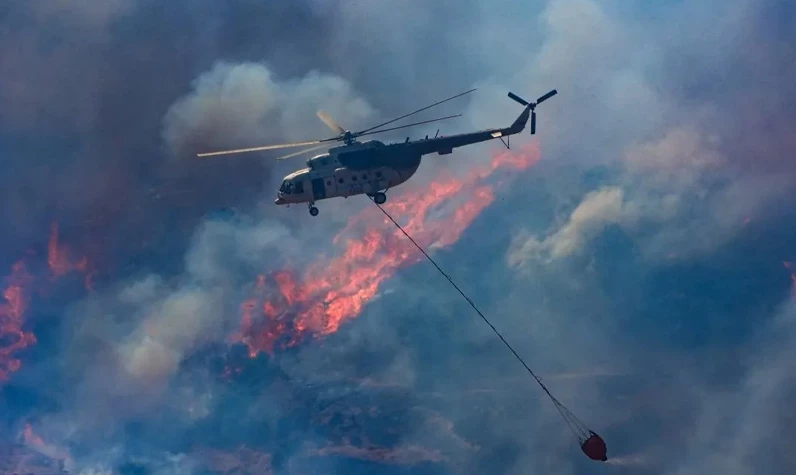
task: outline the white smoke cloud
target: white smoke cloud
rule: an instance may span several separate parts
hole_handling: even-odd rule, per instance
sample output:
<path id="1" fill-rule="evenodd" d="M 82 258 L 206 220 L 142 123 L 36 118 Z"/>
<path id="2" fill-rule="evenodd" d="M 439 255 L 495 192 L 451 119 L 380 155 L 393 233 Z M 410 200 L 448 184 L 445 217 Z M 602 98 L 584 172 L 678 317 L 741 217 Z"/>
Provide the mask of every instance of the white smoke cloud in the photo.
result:
<path id="1" fill-rule="evenodd" d="M 582 250 L 589 240 L 598 234 L 608 225 L 620 222 L 623 217 L 623 194 L 621 188 L 611 187 L 594 192 L 589 193 L 572 213 L 566 224 L 542 241 L 537 240 L 534 236 L 520 235 L 515 242 L 508 254 L 508 261 L 511 266 L 527 266 L 530 259 L 541 259 L 548 261 L 569 256 Z"/>
<path id="2" fill-rule="evenodd" d="M 354 91 L 346 81 L 339 77 L 314 71 L 297 80 L 276 81 L 267 65 L 256 63 L 235 64 L 220 62 L 194 80 L 192 93 L 176 101 L 165 114 L 163 137 L 172 155 L 181 156 L 202 148 L 241 148 L 266 144 L 277 140 L 281 143 L 326 138 L 337 134 L 324 126 L 314 115 L 317 110 L 324 109 L 340 124 L 352 130 L 371 119 L 375 113 L 372 107 Z"/>
<path id="3" fill-rule="evenodd" d="M 587 193 L 565 222 L 540 239 L 526 230 L 518 233 L 507 255 L 509 266 L 527 269 L 535 262 L 549 262 L 578 253 L 608 225 L 617 224 L 637 242 L 646 257 L 653 260 L 690 257 L 711 252 L 725 243 L 744 227 L 748 218 L 759 213 L 768 205 L 782 198 L 791 189 L 792 181 L 789 177 L 768 175 L 736 176 L 730 167 L 730 159 L 722 152 L 719 138 L 699 127 L 675 127 L 659 138 L 646 143 L 629 145 L 620 162 L 621 172 L 616 180 L 618 184 Z"/>
<path id="4" fill-rule="evenodd" d="M 751 345 L 742 351 L 743 366 L 747 370 L 734 391 L 704 390 L 699 396 L 699 418 L 685 423 L 692 428 L 685 443 L 685 451 L 669 463 L 670 469 L 664 472 L 671 475 L 700 472 L 720 472 L 741 475 L 764 473 L 779 473 L 794 461 L 790 449 L 795 439 L 784 428 L 792 422 L 792 417 L 782 412 L 796 388 L 793 375 L 796 368 L 790 350 L 796 342 L 796 300 L 792 299 L 783 305 L 775 319 L 761 329 Z"/>
<path id="5" fill-rule="evenodd" d="M 153 275 L 144 276 L 108 289 L 73 307 L 67 316 L 75 325 L 69 336 L 70 346 L 62 360 L 75 383 L 73 392 L 64 403 L 71 409 L 46 418 L 41 422 L 52 434 L 62 434 L 62 439 L 94 444 L 98 450 L 75 460 L 78 466 L 93 466 L 97 458 L 103 461 L 124 460 L 125 452 L 104 454 L 103 449 L 117 442 L 120 428 L 127 422 L 144 418 L 167 407 L 174 407 L 177 414 L 192 410 L 183 417 L 188 422 L 205 418 L 210 414 L 207 404 L 213 393 L 212 383 L 200 372 L 193 374 L 191 383 L 180 390 L 174 386 L 174 377 L 179 374 L 185 361 L 210 343 L 223 343 L 239 324 L 239 303 L 241 292 L 251 282 L 241 277 L 244 268 L 263 273 L 279 253 L 289 258 L 290 246 L 280 246 L 281 239 L 294 240 L 290 232 L 277 222 L 237 215 L 234 221 L 208 221 L 197 230 L 193 246 L 185 258 L 185 271 L 176 279 Z"/>

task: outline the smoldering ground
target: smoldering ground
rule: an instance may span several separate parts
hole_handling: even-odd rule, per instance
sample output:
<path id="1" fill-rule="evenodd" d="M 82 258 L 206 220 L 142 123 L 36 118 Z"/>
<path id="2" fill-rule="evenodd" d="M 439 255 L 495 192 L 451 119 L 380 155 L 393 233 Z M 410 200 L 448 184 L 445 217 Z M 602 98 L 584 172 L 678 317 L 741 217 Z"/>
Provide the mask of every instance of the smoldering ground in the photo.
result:
<path id="1" fill-rule="evenodd" d="M 503 125 L 519 112 L 505 91 L 531 98 L 556 86 L 561 94 L 539 108 L 542 161 L 521 185 L 503 188 L 498 200 L 440 260 L 507 333 L 551 383 L 558 397 L 609 440 L 609 455 L 645 460 L 650 473 L 695 469 L 774 474 L 791 463 L 779 443 L 788 438 L 770 414 L 788 404 L 790 388 L 784 354 L 789 333 L 788 276 L 780 261 L 794 258 L 786 220 L 792 196 L 792 31 L 781 23 L 794 14 L 783 2 L 710 2 L 698 5 L 640 6 L 581 0 L 558 0 L 534 5 L 516 2 L 377 5 L 300 3 L 116 2 L 90 8 L 32 2 L 5 8 L 2 104 L 4 222 L 14 226 L 3 238 L 3 262 L 9 264 L 31 246 L 41 254 L 52 222 L 59 221 L 63 239 L 102 270 L 94 297 L 64 296 L 57 317 L 64 335 L 36 361 L 27 361 L 13 384 L 56 401 L 48 410 L 15 403 L 10 428 L 30 419 L 55 443 L 69 445 L 76 460 L 86 466 L 157 459 L 166 449 L 199 460 L 190 448 L 208 445 L 229 451 L 256 442 L 274 453 L 279 471 L 298 466 L 343 471 L 356 457 L 306 456 L 328 445 L 326 454 L 386 446 L 405 449 L 416 470 L 581 473 L 595 468 L 582 460 L 552 408 L 527 381 L 516 381 L 514 364 L 464 305 L 421 264 L 398 274 L 388 285 L 394 288 L 335 334 L 269 358 L 240 359 L 243 369 L 233 386 L 216 378 L 214 351 L 239 321 L 238 304 L 258 273 L 282 266 L 285 256 L 304 264 L 320 251 L 333 252 L 322 236 L 368 204 L 329 203 L 318 220 L 270 206 L 272 189 L 292 166 L 259 159 L 196 161 L 187 157 L 201 147 L 223 147 L 327 136 L 313 111 L 324 107 L 343 124 L 385 119 L 477 84 L 480 94 L 464 104 L 473 127 Z M 474 166 L 491 148 L 480 146 L 426 162 L 417 179 L 423 181 L 444 167 Z M 568 384 L 551 377 L 557 372 L 589 372 L 595 364 L 629 376 L 584 378 Z M 201 223 L 207 211 L 225 205 L 242 210 L 234 221 Z M 30 310 L 31 326 L 46 326 L 39 299 Z M 351 416 L 352 408 L 377 406 L 378 416 Z M 374 391 L 363 379 L 389 385 Z"/>

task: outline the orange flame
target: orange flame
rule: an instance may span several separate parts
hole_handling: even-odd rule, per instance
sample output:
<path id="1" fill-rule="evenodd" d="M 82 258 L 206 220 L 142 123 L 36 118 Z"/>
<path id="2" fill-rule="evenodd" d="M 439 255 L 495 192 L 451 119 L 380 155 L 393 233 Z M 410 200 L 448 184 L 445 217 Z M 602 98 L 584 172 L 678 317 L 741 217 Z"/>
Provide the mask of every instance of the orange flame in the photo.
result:
<path id="1" fill-rule="evenodd" d="M 86 272 L 88 266 L 88 262 L 86 256 L 78 261 L 72 261 L 69 251 L 65 246 L 59 245 L 59 227 L 57 223 L 53 223 L 51 227 L 51 232 L 48 247 L 48 264 L 53 276 L 60 277 L 74 270 L 78 270 L 82 272 Z"/>
<path id="2" fill-rule="evenodd" d="M 24 444 L 32 449 L 53 459 L 71 464 L 72 461 L 71 456 L 68 450 L 48 443 L 35 433 L 30 423 L 25 423 L 24 429 L 22 435 Z"/>
<path id="3" fill-rule="evenodd" d="M 5 280 L 5 288 L 2 293 L 5 303 L 0 300 L 0 383 L 8 381 L 11 374 L 21 369 L 21 361 L 13 355 L 37 342 L 34 333 L 22 331 L 26 317 L 34 278 L 28 271 L 24 260 L 20 260 L 12 266 L 12 272 Z M 88 259 L 84 257 L 78 261 L 71 258 L 69 248 L 59 243 L 58 224 L 54 223 L 51 228 L 50 238 L 48 244 L 47 263 L 52 277 L 56 279 L 73 271 L 79 271 L 85 274 L 84 282 L 87 289 L 91 288 L 91 273 L 89 272 Z M 42 288 L 37 288 L 37 292 L 46 294 Z"/>
<path id="4" fill-rule="evenodd" d="M 240 331 L 231 338 L 246 344 L 253 358 L 260 352 L 270 353 L 279 340 L 283 346 L 292 346 L 308 335 L 322 336 L 335 332 L 343 322 L 358 315 L 367 302 L 375 297 L 381 284 L 399 269 L 417 262 L 423 257 L 386 218 L 370 209 L 352 218 L 344 230 L 334 238 L 333 243 L 339 244 L 356 229 L 363 229 L 360 239 L 347 239 L 343 253 L 329 261 L 315 262 L 300 279 L 290 272 L 282 270 L 270 276 L 281 294 L 275 299 L 267 299 L 266 276 L 260 276 L 254 290 L 255 296 L 243 303 Z M 464 231 L 494 199 L 493 186 L 484 182 L 496 169 L 525 170 L 539 160 L 539 150 L 535 147 L 516 152 L 509 151 L 496 155 L 489 165 L 472 171 L 462 179 L 450 178 L 438 180 L 427 187 L 393 197 L 384 207 L 422 247 L 449 246 L 455 243 Z"/>
<path id="5" fill-rule="evenodd" d="M 85 256 L 78 260 L 73 259 L 68 248 L 59 244 L 59 227 L 57 223 L 52 223 L 51 230 L 48 246 L 48 265 L 52 276 L 56 278 L 61 277 L 73 271 L 78 271 L 84 273 L 84 286 L 90 291 L 93 287 L 92 278 L 94 273 L 90 271 L 88 260 Z"/>
<path id="6" fill-rule="evenodd" d="M 40 449 L 46 447 L 45 442 L 38 435 L 34 433 L 32 426 L 28 423 L 26 423 L 24 429 L 23 436 L 25 444 L 32 447 Z"/>
<path id="7" fill-rule="evenodd" d="M 34 334 L 22 330 L 25 315 L 29 302 L 29 293 L 33 278 L 28 272 L 22 260 L 13 265 L 11 275 L 6 278 L 6 287 L 2 294 L 7 303 L 0 303 L 0 382 L 7 382 L 11 373 L 18 371 L 21 366 L 21 362 L 14 354 L 35 343 L 36 339 Z"/>

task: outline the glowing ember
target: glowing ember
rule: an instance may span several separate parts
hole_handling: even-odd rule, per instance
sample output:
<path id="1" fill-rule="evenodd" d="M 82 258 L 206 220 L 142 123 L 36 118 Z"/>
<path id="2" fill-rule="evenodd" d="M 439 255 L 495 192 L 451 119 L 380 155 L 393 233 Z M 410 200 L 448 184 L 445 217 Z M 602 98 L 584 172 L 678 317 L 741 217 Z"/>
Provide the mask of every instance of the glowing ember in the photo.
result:
<path id="1" fill-rule="evenodd" d="M 285 346 L 291 346 L 307 335 L 321 336 L 335 332 L 345 320 L 355 317 L 377 293 L 381 283 L 401 268 L 418 262 L 422 257 L 395 227 L 376 210 L 368 209 L 352 219 L 343 231 L 334 238 L 334 244 L 345 243 L 343 253 L 330 261 L 317 262 L 309 268 L 301 279 L 286 271 L 275 272 L 270 278 L 279 290 L 280 297 L 267 299 L 266 277 L 260 276 L 254 291 L 255 296 L 243 303 L 240 333 L 233 336 L 232 340 L 245 342 L 252 358 L 260 352 L 270 353 L 278 342 Z M 537 162 L 540 155 L 536 147 L 518 151 L 507 151 L 496 156 L 489 165 L 475 170 L 462 179 L 446 178 L 420 189 L 392 197 L 384 206 L 424 248 L 453 245 L 465 230 L 494 199 L 493 185 L 484 182 L 496 169 L 524 170 Z M 360 239 L 344 239 L 360 229 Z"/>
<path id="2" fill-rule="evenodd" d="M 14 354 L 35 343 L 36 339 L 32 333 L 23 331 L 22 329 L 29 300 L 30 287 L 33 280 L 22 261 L 18 261 L 12 268 L 12 274 L 5 279 L 6 286 L 3 292 L 5 303 L 0 303 L 0 382 L 8 381 L 10 374 L 18 370 L 21 366 L 21 362 Z"/>

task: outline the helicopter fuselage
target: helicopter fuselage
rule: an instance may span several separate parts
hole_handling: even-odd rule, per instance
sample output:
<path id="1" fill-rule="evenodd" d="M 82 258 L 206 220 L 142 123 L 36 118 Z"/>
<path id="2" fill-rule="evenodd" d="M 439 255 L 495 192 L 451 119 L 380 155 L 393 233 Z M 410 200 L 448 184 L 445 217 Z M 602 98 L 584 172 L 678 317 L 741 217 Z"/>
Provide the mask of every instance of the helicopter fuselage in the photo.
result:
<path id="1" fill-rule="evenodd" d="M 397 144 L 387 145 L 375 140 L 361 143 L 357 142 L 344 146 L 331 148 L 328 153 L 316 156 L 307 161 L 307 167 L 285 176 L 274 204 L 283 205 L 302 203 L 311 203 L 330 198 L 366 194 L 372 196 L 406 182 L 417 170 L 421 162 L 421 155 L 415 151 Z"/>
<path id="2" fill-rule="evenodd" d="M 435 153 L 442 155 L 451 154 L 454 148 L 512 135 L 523 130 L 530 114 L 530 108 L 526 107 L 512 125 L 505 128 L 491 129 L 442 137 L 429 138 L 386 145 L 379 141 L 354 142 L 346 145 L 330 148 L 328 153 L 315 156 L 307 161 L 307 168 L 296 171 L 285 177 L 274 204 L 283 205 L 298 203 L 309 203 L 311 213 L 317 214 L 312 206 L 314 202 L 330 198 L 366 194 L 374 197 L 377 203 L 383 203 L 386 198 L 383 191 L 404 183 L 417 171 L 423 155 Z"/>

